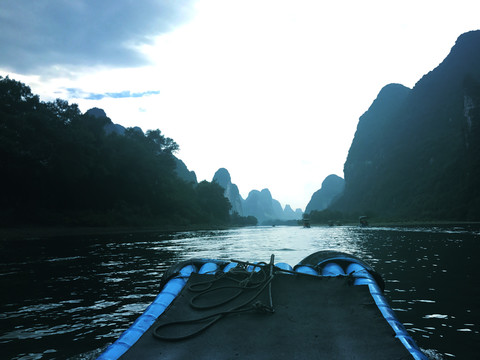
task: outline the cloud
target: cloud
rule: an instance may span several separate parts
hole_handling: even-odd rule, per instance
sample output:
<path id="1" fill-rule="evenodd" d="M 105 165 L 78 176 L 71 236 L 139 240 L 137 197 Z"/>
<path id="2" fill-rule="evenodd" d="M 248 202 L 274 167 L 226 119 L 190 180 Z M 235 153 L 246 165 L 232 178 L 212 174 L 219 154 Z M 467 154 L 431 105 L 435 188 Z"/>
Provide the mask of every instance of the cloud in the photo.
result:
<path id="1" fill-rule="evenodd" d="M 87 93 L 77 88 L 68 88 L 65 90 L 69 93 L 69 98 L 83 99 L 92 100 L 100 100 L 104 98 L 116 98 L 114 99 L 123 98 L 140 98 L 146 96 L 156 95 L 160 94 L 160 91 L 153 91 L 153 90 L 142 92 L 131 92 L 127 90 L 119 92 L 95 93 Z"/>
<path id="2" fill-rule="evenodd" d="M 126 0 L 102 1 L 78 0 L 74 1 L 54 0 L 45 1 L 1 0 L 0 8 L 0 67 L 16 73 L 28 75 L 52 75 L 52 68 L 60 71 L 64 68 L 100 66 L 113 67 L 135 67 L 144 65 L 149 62 L 138 49 L 141 45 L 150 44 L 155 36 L 171 31 L 175 27 L 188 20 L 191 14 L 193 0 L 150 0 L 134 1 Z"/>
<path id="3" fill-rule="evenodd" d="M 96 94 L 92 93 L 88 95 L 85 99 L 92 100 L 98 100 L 102 99 L 106 97 L 113 98 L 138 98 L 146 96 L 155 95 L 159 94 L 161 92 L 159 91 L 149 91 L 136 93 L 132 93 L 129 91 L 123 91 L 121 92 L 112 93 Z"/>

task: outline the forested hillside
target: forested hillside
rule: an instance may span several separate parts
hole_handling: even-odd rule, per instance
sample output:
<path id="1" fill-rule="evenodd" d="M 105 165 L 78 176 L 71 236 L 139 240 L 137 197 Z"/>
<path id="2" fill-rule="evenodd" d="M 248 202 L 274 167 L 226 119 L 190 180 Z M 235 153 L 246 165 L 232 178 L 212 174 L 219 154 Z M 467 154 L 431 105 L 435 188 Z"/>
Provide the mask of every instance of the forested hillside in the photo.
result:
<path id="1" fill-rule="evenodd" d="M 107 135 L 104 129 L 112 121 L 108 118 L 82 114 L 77 105 L 58 99 L 53 102 L 41 102 L 26 85 L 11 79 L 0 77 L 0 185 L 2 192 L 0 199 L 0 225 L 156 225 L 225 224 L 230 221 L 229 214 L 230 204 L 223 194 L 224 190 L 217 183 L 202 182 L 198 185 L 181 180 L 176 174 L 173 154 L 178 148 L 177 144 L 158 130 L 144 132 L 132 128 L 126 129 L 124 136 L 112 132 Z"/>
<path id="2" fill-rule="evenodd" d="M 368 110 L 361 118 L 344 167 L 345 181 L 344 195 L 331 209 L 359 215 L 372 215 L 391 219 L 448 220 L 480 220 L 480 31 L 472 31 L 459 37 L 447 58 L 435 69 L 421 79 L 412 90 L 397 84 L 386 85 Z"/>

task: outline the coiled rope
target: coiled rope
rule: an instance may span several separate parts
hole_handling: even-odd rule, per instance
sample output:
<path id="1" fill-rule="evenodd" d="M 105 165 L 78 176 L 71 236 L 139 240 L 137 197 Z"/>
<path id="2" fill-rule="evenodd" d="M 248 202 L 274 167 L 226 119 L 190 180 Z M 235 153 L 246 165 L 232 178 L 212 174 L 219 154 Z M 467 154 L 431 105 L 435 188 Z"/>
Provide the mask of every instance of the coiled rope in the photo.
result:
<path id="1" fill-rule="evenodd" d="M 214 279 L 190 285 L 187 289 L 193 292 L 198 292 L 198 294 L 191 298 L 189 303 L 192 308 L 199 310 L 205 310 L 215 308 L 233 301 L 247 290 L 256 290 L 250 297 L 238 305 L 226 310 L 217 312 L 203 317 L 169 322 L 158 325 L 153 329 L 153 336 L 159 340 L 176 341 L 187 339 L 197 335 L 227 315 L 253 311 L 265 313 L 273 313 L 274 311 L 271 287 L 271 283 L 275 275 L 274 268 L 274 255 L 272 254 L 269 264 L 265 263 L 252 264 L 247 262 L 235 261 L 243 266 L 250 265 L 260 268 L 260 271 L 247 273 L 243 270 L 231 270 L 232 274 L 224 273 L 216 274 Z M 237 290 L 233 295 L 221 301 L 214 303 L 200 304 L 199 299 L 207 294 L 215 291 L 224 290 L 229 288 Z M 181 325 L 188 325 L 205 321 L 209 321 L 199 328 L 187 334 L 175 336 L 169 336 L 160 332 L 166 333 L 165 328 Z M 233 285 L 222 286 L 213 288 L 215 282 L 224 277 L 237 283 Z M 263 304 L 260 300 L 255 301 L 267 286 L 269 304 Z M 238 280 L 232 275 L 249 274 L 244 279 Z M 255 279 L 255 274 L 259 274 L 262 278 L 259 280 Z"/>

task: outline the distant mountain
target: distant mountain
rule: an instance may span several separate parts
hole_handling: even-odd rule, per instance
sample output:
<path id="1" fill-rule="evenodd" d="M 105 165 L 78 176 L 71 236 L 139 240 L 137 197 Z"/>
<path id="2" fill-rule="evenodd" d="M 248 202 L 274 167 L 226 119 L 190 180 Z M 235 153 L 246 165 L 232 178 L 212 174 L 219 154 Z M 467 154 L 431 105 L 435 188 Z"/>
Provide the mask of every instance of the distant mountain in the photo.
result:
<path id="1" fill-rule="evenodd" d="M 229 201 L 231 205 L 230 214 L 236 213 L 241 217 L 245 217 L 252 216 L 256 217 L 259 224 L 266 220 L 271 221 L 279 220 L 282 221 L 301 219 L 302 215 L 302 211 L 298 209 L 294 212 L 288 204 L 283 210 L 279 201 L 273 199 L 268 189 L 265 189 L 260 192 L 255 190 L 250 193 L 245 201 L 241 196 L 238 187 L 232 183 L 228 169 L 221 168 L 215 173 L 212 181 L 217 183 L 225 190 L 224 195 Z M 107 120 L 103 128 L 106 135 L 113 133 L 123 136 L 126 130 L 123 126 L 112 122 L 103 109 L 93 108 L 85 113 L 96 118 L 106 118 Z M 189 170 L 182 160 L 174 157 L 175 163 L 175 172 L 179 178 L 189 183 L 197 184 L 197 180 L 195 172 Z M 139 128 L 134 128 L 141 132 L 144 132 Z"/>
<path id="2" fill-rule="evenodd" d="M 351 213 L 364 214 L 369 213 L 384 217 L 407 219 L 421 219 L 480 220 L 480 124 L 480 31 L 472 31 L 460 36 L 444 61 L 420 80 L 412 90 L 398 84 L 388 85 L 382 89 L 370 108 L 360 118 L 356 132 L 344 166 L 345 182 L 344 194 L 330 208 Z"/>
<path id="3" fill-rule="evenodd" d="M 97 118 L 107 117 L 107 116 L 104 110 L 99 108 L 98 108 L 95 107 L 88 110 L 87 110 L 85 114 L 88 115 L 93 116 Z"/>
<path id="4" fill-rule="evenodd" d="M 272 204 L 273 212 L 274 214 L 273 219 L 279 219 L 284 220 L 285 216 L 284 211 L 279 201 L 272 198 Z M 270 193 L 271 192 L 267 189 L 263 189 L 269 192 L 267 193 Z"/>
<path id="5" fill-rule="evenodd" d="M 245 216 L 243 208 L 243 200 L 240 194 L 237 186 L 231 182 L 231 178 L 229 172 L 225 168 L 221 168 L 214 174 L 213 181 L 216 182 L 225 189 L 225 196 L 230 202 L 232 206 L 231 213 L 235 212 L 241 216 Z"/>
<path id="6" fill-rule="evenodd" d="M 322 183 L 321 188 L 313 194 L 310 201 L 305 209 L 305 213 L 309 213 L 314 210 L 320 211 L 327 209 L 332 202 L 335 198 L 342 194 L 345 186 L 345 182 L 343 178 L 333 174 L 326 177 Z"/>
<path id="7" fill-rule="evenodd" d="M 283 210 L 280 202 L 274 199 L 268 189 L 263 189 L 262 191 L 252 190 L 245 201 L 241 196 L 237 185 L 233 184 L 228 170 L 224 168 L 220 168 L 214 175 L 213 180 L 225 189 L 225 195 L 233 206 L 231 212 L 236 212 L 242 216 L 253 216 L 257 218 L 259 224 L 265 221 L 273 221 L 277 220 L 284 221 L 301 219 L 303 214 L 300 208 L 294 212 L 288 204 Z"/>
<path id="8" fill-rule="evenodd" d="M 175 171 L 179 178 L 187 182 L 188 183 L 192 183 L 197 184 L 197 179 L 196 174 L 194 171 L 190 171 L 184 163 L 183 161 L 174 156 L 175 161 L 176 165 Z"/>
<path id="9" fill-rule="evenodd" d="M 268 188 L 261 191 L 255 190 L 250 191 L 248 196 L 244 203 L 244 211 L 246 215 L 255 216 L 258 220 L 259 224 L 266 222 L 297 220 L 301 219 L 303 214 L 300 208 L 294 212 L 289 205 L 286 205 L 284 209 L 282 209 L 280 202 L 272 198 L 272 196 Z"/>
<path id="10" fill-rule="evenodd" d="M 229 201 L 231 205 L 230 214 L 236 213 L 242 217 L 255 216 L 260 224 L 264 221 L 273 221 L 277 220 L 284 221 L 301 219 L 303 214 L 300 208 L 294 212 L 288 204 L 283 210 L 279 201 L 273 199 L 268 189 L 264 189 L 260 192 L 256 190 L 252 190 L 245 201 L 241 196 L 238 187 L 232 183 L 228 169 L 221 168 L 215 173 L 212 181 L 217 183 L 225 189 L 224 195 Z M 104 130 L 106 135 L 113 133 L 123 136 L 126 130 L 123 126 L 112 122 L 103 109 L 93 108 L 86 112 L 86 114 L 97 118 L 106 118 L 107 122 L 104 126 Z M 197 184 L 197 180 L 195 172 L 189 170 L 182 160 L 174 157 L 176 167 L 175 171 L 179 178 L 189 183 Z M 140 128 L 135 127 L 138 131 L 143 132 Z"/>
<path id="11" fill-rule="evenodd" d="M 104 118 L 108 119 L 108 121 L 106 125 L 105 123 L 104 130 L 107 136 L 108 135 L 112 133 L 115 133 L 119 135 L 124 135 L 126 129 L 123 126 L 118 124 L 114 124 L 111 120 L 106 114 L 104 110 L 99 108 L 94 107 L 86 111 L 85 115 L 89 115 L 98 118 Z M 143 134 L 143 130 L 139 127 L 137 126 L 133 128 L 133 129 Z"/>
<path id="12" fill-rule="evenodd" d="M 86 111 L 85 115 L 89 115 L 98 118 L 105 118 L 109 121 L 103 127 L 106 135 L 113 133 L 123 136 L 125 134 L 126 128 L 118 124 L 114 124 L 103 109 L 98 108 L 94 107 Z M 197 180 L 195 172 L 188 170 L 187 166 L 183 163 L 184 162 L 173 155 L 176 165 L 175 172 L 180 178 L 188 183 L 192 183 L 197 184 Z M 137 126 L 133 128 L 133 129 L 143 134 L 143 130 Z"/>
<path id="13" fill-rule="evenodd" d="M 303 213 L 301 209 L 298 208 L 294 211 L 291 207 L 291 206 L 287 204 L 285 206 L 283 211 L 285 220 L 297 220 L 302 219 L 302 217 Z"/>
<path id="14" fill-rule="evenodd" d="M 250 191 L 244 203 L 245 209 L 245 213 L 249 215 L 255 216 L 260 224 L 266 220 L 274 219 L 278 219 L 278 207 L 277 212 L 274 210 L 273 201 L 272 195 L 268 189 L 263 189 L 262 191 L 254 190 Z"/>

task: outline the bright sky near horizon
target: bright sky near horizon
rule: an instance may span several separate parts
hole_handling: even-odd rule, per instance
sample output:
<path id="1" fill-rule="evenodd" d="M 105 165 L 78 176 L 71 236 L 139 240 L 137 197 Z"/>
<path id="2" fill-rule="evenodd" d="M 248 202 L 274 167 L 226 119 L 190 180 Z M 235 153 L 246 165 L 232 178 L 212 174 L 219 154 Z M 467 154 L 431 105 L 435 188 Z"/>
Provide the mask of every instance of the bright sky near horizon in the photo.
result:
<path id="1" fill-rule="evenodd" d="M 252 189 L 269 188 L 273 197 L 285 205 L 303 209 L 328 174 L 343 176 L 343 168 L 360 116 L 366 111 L 382 88 L 389 83 L 400 83 L 410 88 L 443 60 L 462 33 L 480 28 L 480 1 L 474 0 L 333 1 L 303 0 L 162 0 L 95 2 L 80 0 L 21 1 L 5 0 L 0 3 L 0 74 L 24 82 L 46 102 L 60 97 L 78 105 L 83 112 L 93 107 L 103 108 L 113 122 L 127 127 L 138 126 L 144 130 L 159 129 L 178 143 L 181 150 L 176 154 L 200 180 L 210 180 L 220 167 L 227 168 L 244 199 Z"/>

